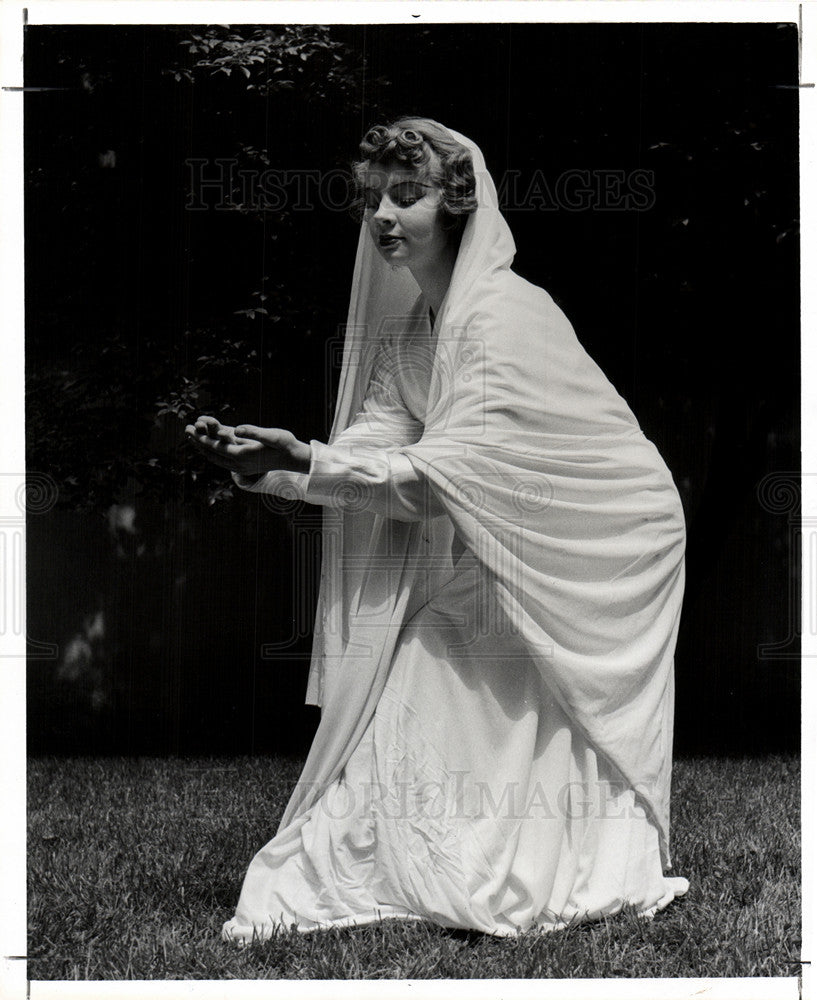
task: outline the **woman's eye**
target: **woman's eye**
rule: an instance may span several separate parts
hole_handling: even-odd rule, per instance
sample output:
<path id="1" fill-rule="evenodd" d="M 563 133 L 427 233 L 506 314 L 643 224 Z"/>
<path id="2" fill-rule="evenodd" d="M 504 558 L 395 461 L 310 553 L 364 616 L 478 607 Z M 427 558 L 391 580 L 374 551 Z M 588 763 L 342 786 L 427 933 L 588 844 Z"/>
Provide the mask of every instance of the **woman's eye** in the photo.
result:
<path id="1" fill-rule="evenodd" d="M 388 197 L 392 204 L 402 208 L 408 208 L 415 204 L 424 197 L 425 191 L 418 191 L 408 190 L 399 193 L 395 192 L 389 192 Z M 381 201 L 380 193 L 372 192 L 364 196 L 364 205 L 365 209 L 375 211 L 379 208 Z"/>
<path id="2" fill-rule="evenodd" d="M 399 193 L 396 198 L 397 203 L 403 207 L 407 207 L 413 205 L 424 197 L 425 193 L 424 189 L 408 188 Z"/>

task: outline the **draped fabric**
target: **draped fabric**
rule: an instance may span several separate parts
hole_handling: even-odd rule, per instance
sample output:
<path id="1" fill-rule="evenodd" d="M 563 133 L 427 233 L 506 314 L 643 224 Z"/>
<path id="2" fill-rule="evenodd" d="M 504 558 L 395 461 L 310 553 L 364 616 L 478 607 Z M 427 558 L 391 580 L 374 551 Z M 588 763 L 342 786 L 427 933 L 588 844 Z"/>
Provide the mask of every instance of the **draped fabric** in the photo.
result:
<path id="1" fill-rule="evenodd" d="M 314 441 L 310 474 L 270 473 L 251 488 L 306 498 L 324 505 L 323 564 L 307 700 L 322 706 L 321 720 L 304 771 L 283 817 L 277 840 L 286 843 L 310 820 L 310 810 L 344 779 L 376 729 L 374 717 L 409 624 L 453 575 L 458 552 L 473 562 L 477 604 L 500 631 L 487 648 L 474 620 L 458 634 L 459 646 L 491 660 L 496 671 L 532 670 L 542 695 L 612 782 L 619 781 L 654 832 L 663 865 L 669 865 L 669 802 L 673 713 L 673 658 L 684 585 L 685 525 L 672 475 L 621 397 L 581 346 L 569 322 L 547 293 L 511 272 L 515 246 L 479 148 L 456 132 L 450 133 L 471 151 L 477 180 L 477 210 L 467 221 L 449 290 L 431 330 L 422 297 L 409 272 L 384 263 L 363 227 L 358 246 L 336 413 L 328 447 Z M 425 400 L 406 400 L 407 385 L 421 386 Z"/>

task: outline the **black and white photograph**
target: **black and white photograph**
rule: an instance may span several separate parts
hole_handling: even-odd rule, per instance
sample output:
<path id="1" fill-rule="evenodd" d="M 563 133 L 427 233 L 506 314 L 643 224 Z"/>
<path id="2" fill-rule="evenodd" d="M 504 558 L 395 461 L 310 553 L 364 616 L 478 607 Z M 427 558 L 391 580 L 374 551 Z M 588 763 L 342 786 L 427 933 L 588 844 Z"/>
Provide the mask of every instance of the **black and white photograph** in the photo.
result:
<path id="1" fill-rule="evenodd" d="M 346 981 L 417 984 L 412 995 L 459 980 L 462 996 L 562 996 L 558 984 L 582 979 L 586 996 L 662 997 L 660 981 L 707 981 L 710 997 L 803 997 L 801 785 L 801 652 L 815 615 L 802 607 L 803 573 L 812 574 L 801 457 L 801 122 L 814 85 L 804 81 L 802 8 L 738 18 L 595 20 L 593 3 L 554 20 L 547 5 L 448 4 L 457 16 L 435 17 L 433 4 L 345 4 L 314 22 L 309 5 L 235 4 L 235 13 L 176 2 L 142 20 L 80 2 L 73 20 L 40 3 L 23 12 L 21 86 L 6 73 L 3 98 L 21 113 L 20 397 L 24 391 L 24 467 L 4 464 L 4 631 L 25 618 L 20 676 L 25 848 L 11 875 L 26 879 L 25 929 L 6 964 L 36 999 L 83 982 L 109 997 L 125 981 L 181 998 L 185 981 L 275 981 L 265 997 Z"/>

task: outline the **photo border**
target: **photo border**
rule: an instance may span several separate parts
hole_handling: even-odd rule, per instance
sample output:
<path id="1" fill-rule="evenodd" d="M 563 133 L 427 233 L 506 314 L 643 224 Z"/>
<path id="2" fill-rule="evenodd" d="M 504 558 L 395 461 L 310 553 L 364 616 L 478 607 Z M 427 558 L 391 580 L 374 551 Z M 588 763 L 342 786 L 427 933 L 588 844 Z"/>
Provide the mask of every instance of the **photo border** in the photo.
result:
<path id="1" fill-rule="evenodd" d="M 817 274 L 814 232 L 817 117 L 817 11 L 812 0 L 801 4 L 760 0 L 698 2 L 694 0 L 620 0 L 425 0 L 415 3 L 397 0 L 173 0 L 4 0 L 0 10 L 0 291 L 4 332 L 0 390 L 0 415 L 4 426 L 2 474 L 24 469 L 23 153 L 23 25 L 75 24 L 313 23 L 317 24 L 556 23 L 758 22 L 797 23 L 800 39 L 801 357 L 803 635 L 802 662 L 813 667 L 817 641 L 810 611 L 817 605 L 817 476 L 804 474 L 817 471 L 817 338 L 808 335 L 817 329 L 817 285 L 804 276 Z M 621 997 L 657 1000 L 697 996 L 715 1000 L 782 1000 L 815 996 L 812 967 L 817 909 L 814 849 L 803 854 L 803 941 L 802 992 L 798 977 L 663 979 L 492 980 L 208 981 L 26 981 L 25 806 L 25 635 L 0 635 L 3 668 L 0 672 L 0 785 L 3 789 L 3 820 L 0 826 L 0 939 L 2 943 L 0 994 L 9 998 L 162 997 L 223 998 L 229 981 L 229 997 L 397 997 L 539 998 L 572 998 Z M 813 669 L 802 671 L 802 843 L 817 843 L 814 790 L 817 786 L 817 726 L 810 723 L 817 713 L 817 681 Z M 0 522 L 20 521 L 14 490 L 0 491 Z M 18 595 L 24 615 L 25 592 Z"/>

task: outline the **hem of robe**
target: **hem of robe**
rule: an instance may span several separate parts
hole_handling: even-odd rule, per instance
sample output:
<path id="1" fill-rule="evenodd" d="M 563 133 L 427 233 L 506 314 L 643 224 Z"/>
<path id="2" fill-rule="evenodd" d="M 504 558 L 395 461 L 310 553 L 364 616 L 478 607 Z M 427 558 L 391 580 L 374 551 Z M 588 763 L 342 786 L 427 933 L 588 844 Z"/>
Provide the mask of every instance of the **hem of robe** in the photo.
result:
<path id="1" fill-rule="evenodd" d="M 258 941 L 266 941 L 275 936 L 293 931 L 300 934 L 324 931 L 336 928 L 354 928 L 392 920 L 425 921 L 450 929 L 470 930 L 496 937 L 510 937 L 525 933 L 549 933 L 592 921 L 598 921 L 621 912 L 630 903 L 623 901 L 597 912 L 587 912 L 565 919 L 558 915 L 544 914 L 527 926 L 503 927 L 487 930 L 430 918 L 391 904 L 380 905 L 373 910 L 323 921 L 295 920 L 288 923 L 283 920 L 271 920 L 258 924 L 242 924 L 235 917 L 224 923 L 221 936 L 223 941 L 240 947 Z M 638 919 L 650 920 L 673 902 L 687 893 L 690 884 L 686 878 L 665 876 L 666 892 L 656 903 L 637 912 Z"/>

